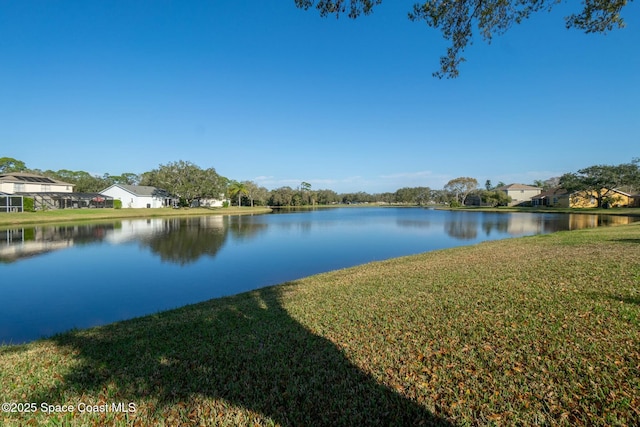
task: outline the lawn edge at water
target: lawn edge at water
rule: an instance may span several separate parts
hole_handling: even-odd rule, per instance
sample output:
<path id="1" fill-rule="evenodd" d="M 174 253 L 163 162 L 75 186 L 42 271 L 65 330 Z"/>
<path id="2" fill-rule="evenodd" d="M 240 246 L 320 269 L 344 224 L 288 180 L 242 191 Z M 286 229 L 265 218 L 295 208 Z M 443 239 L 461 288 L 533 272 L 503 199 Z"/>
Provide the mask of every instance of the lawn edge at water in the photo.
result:
<path id="1" fill-rule="evenodd" d="M 196 372 L 208 372 L 211 378 L 234 378 L 239 365 L 210 364 L 199 356 L 186 357 L 203 346 L 202 337 L 188 328 L 174 328 L 189 319 L 194 330 L 201 324 L 218 325 L 217 334 L 209 338 L 215 347 L 230 346 L 239 355 L 246 351 L 261 361 L 262 351 L 251 343 L 275 336 L 279 355 L 289 355 L 287 335 L 279 325 L 293 321 L 311 335 L 329 341 L 359 371 L 395 394 L 452 423 L 475 425 L 633 425 L 640 422 L 640 223 L 501 240 L 386 260 L 312 276 L 287 283 L 88 330 L 74 331 L 24 345 L 0 347 L 0 388 L 3 401 L 55 400 L 47 403 L 135 401 L 138 410 L 135 415 L 111 414 L 0 414 L 4 425 L 55 422 L 71 425 L 96 424 L 190 424 L 206 418 L 221 424 L 264 425 L 301 423 L 312 415 L 285 406 L 272 408 L 230 392 L 195 392 L 212 387 L 195 378 L 171 377 L 171 383 L 155 383 L 146 378 L 155 369 L 185 363 Z M 314 384 L 322 384 L 334 375 L 320 366 L 298 361 L 286 369 L 303 368 Z M 122 358 L 145 336 L 145 346 L 134 349 L 142 353 L 155 346 L 159 360 L 140 362 Z M 267 363 L 249 369 L 261 381 L 270 382 L 284 373 Z M 369 397 L 366 392 L 334 397 L 330 404 L 347 405 Z M 191 391 L 161 404 L 165 387 L 174 385 Z M 273 303 L 281 306 L 285 316 L 268 315 Z M 333 414 L 317 420 L 319 425 L 338 420 Z M 306 383 L 293 390 L 302 395 L 310 392 Z M 92 352 L 97 340 L 100 344 L 99 361 Z M 271 389 L 260 382 L 251 385 L 263 391 Z"/>
<path id="2" fill-rule="evenodd" d="M 0 213 L 0 228 L 9 228 L 13 226 L 65 223 L 85 221 L 98 221 L 116 219 L 137 219 L 179 216 L 189 216 L 262 214 L 272 212 L 272 208 L 264 207 L 229 207 L 227 208 L 182 208 L 178 209 L 168 208 L 160 208 L 148 209 L 140 208 L 118 209 L 107 208 L 103 209 L 76 209 L 54 210 L 43 212 L 5 213 Z"/>
<path id="3" fill-rule="evenodd" d="M 521 207 L 515 206 L 493 207 L 481 207 L 475 206 L 451 208 L 444 206 L 438 206 L 433 209 L 441 210 L 458 211 L 480 212 L 529 213 L 567 214 L 585 214 L 608 215 L 625 216 L 640 217 L 640 208 L 635 207 L 627 208 L 567 208 L 545 207 Z"/>

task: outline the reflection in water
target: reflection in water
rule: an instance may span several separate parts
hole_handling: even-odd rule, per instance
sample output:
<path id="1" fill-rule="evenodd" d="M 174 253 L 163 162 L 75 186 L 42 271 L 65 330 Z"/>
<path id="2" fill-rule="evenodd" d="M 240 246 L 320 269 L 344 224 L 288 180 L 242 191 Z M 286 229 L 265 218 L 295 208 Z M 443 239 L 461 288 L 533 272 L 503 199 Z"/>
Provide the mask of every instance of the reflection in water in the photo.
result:
<path id="1" fill-rule="evenodd" d="M 116 228 L 117 223 L 112 224 L 87 224 L 71 226 L 52 226 L 34 227 L 0 230 L 0 262 L 7 263 L 14 262 L 18 260 L 44 254 L 53 251 L 68 248 L 74 245 L 91 244 L 102 240 Z"/>
<path id="2" fill-rule="evenodd" d="M 398 219 L 396 222 L 397 225 L 401 227 L 408 228 L 427 228 L 431 227 L 431 222 L 427 220 L 414 220 Z"/>
<path id="3" fill-rule="evenodd" d="M 264 223 L 258 223 L 254 221 L 252 216 L 238 215 L 240 216 L 226 217 L 227 221 L 225 221 L 226 227 L 230 232 L 234 239 L 242 241 L 250 240 L 257 237 L 261 233 L 266 231 L 268 225 Z"/>
<path id="4" fill-rule="evenodd" d="M 304 213 L 288 211 L 297 215 L 277 215 L 281 218 L 288 217 L 286 221 L 271 222 L 258 220 L 253 216 L 223 216 L 191 217 L 117 221 L 113 223 L 60 226 L 40 226 L 0 230 L 0 263 L 9 263 L 81 244 L 92 244 L 103 241 L 115 244 L 137 241 L 144 247 L 148 247 L 163 260 L 183 265 L 194 262 L 203 256 L 214 257 L 222 247 L 230 234 L 237 241 L 248 241 L 267 231 L 271 224 L 284 232 L 294 229 L 308 234 L 316 227 L 336 226 L 340 223 L 310 217 L 308 210 Z M 395 218 L 395 224 L 401 228 L 429 229 L 443 222 L 445 231 L 448 236 L 461 240 L 473 240 L 483 236 L 490 237 L 494 234 L 517 236 L 631 223 L 638 218 L 624 216 L 580 214 L 547 214 L 466 212 L 422 210 L 428 214 L 421 218 Z M 360 226 L 368 224 L 364 216 L 362 220 L 355 221 L 351 226 Z M 429 215 L 443 214 L 440 220 Z"/>
<path id="5" fill-rule="evenodd" d="M 482 230 L 486 236 L 491 236 L 493 232 L 501 234 L 509 233 L 509 221 L 482 221 Z"/>
<path id="6" fill-rule="evenodd" d="M 484 232 L 484 237 L 489 237 L 493 233 L 506 234 L 513 237 L 536 234 L 550 233 L 558 231 L 573 230 L 603 226 L 629 224 L 638 219 L 633 217 L 608 215 L 572 214 L 555 214 L 519 213 L 515 214 L 495 213 L 453 212 L 445 222 L 445 230 L 448 235 L 457 239 L 466 240 L 472 240 L 477 238 L 480 231 Z"/>
<path id="7" fill-rule="evenodd" d="M 120 244 L 138 241 L 142 247 L 148 247 L 164 261 L 172 262 L 182 265 L 194 262 L 204 255 L 214 257 L 224 243 L 229 232 L 238 240 L 249 240 L 256 237 L 261 232 L 266 230 L 267 224 L 254 223 L 241 216 L 209 216 L 207 217 L 192 217 L 119 221 L 107 224 L 89 224 L 65 226 L 45 226 L 0 230 L 0 262 L 8 263 L 76 245 L 96 243 L 103 241 L 114 244 Z"/>
<path id="8" fill-rule="evenodd" d="M 109 223 L 15 228 L 0 231 L 0 287 L 3 304 L 0 310 L 0 342 L 22 342 L 74 328 L 86 328 L 298 279 L 305 276 L 374 261 L 501 238 L 632 222 L 630 218 L 615 216 L 434 211 L 423 209 L 366 208 L 358 209 L 348 208 L 299 212 L 278 215 L 185 217 L 126 220 Z"/>
<path id="9" fill-rule="evenodd" d="M 177 218 L 163 220 L 160 228 L 156 230 L 149 238 L 141 239 L 141 244 L 149 246 L 153 253 L 158 254 L 162 260 L 184 265 L 196 261 L 203 256 L 214 257 L 222 247 L 230 232 L 236 240 L 250 240 L 266 229 L 267 224 L 256 224 L 240 216 L 231 217 L 225 216 Z"/>
<path id="10" fill-rule="evenodd" d="M 569 224 L 568 229 L 571 230 L 586 228 L 592 228 L 600 226 L 621 225 L 629 224 L 638 219 L 630 217 L 608 215 L 585 215 L 571 214 L 569 217 Z"/>
<path id="11" fill-rule="evenodd" d="M 566 215 L 560 216 L 547 216 L 546 221 L 544 214 L 535 214 L 519 213 L 515 214 L 505 213 L 477 212 L 457 212 L 453 211 L 447 218 L 445 222 L 445 230 L 449 236 L 462 240 L 472 240 L 481 237 L 490 237 L 494 235 L 520 236 L 543 233 L 545 221 L 557 223 L 559 228 L 566 229 L 563 219 Z"/>
<path id="12" fill-rule="evenodd" d="M 176 263 L 182 265 L 193 262 L 205 255 L 214 257 L 225 242 L 227 230 L 222 217 L 195 217 L 193 218 L 175 218 L 163 220 L 157 229 L 150 236 L 140 240 L 141 245 L 150 247 L 152 252 L 159 255 L 162 260 Z"/>
<path id="13" fill-rule="evenodd" d="M 453 212 L 449 219 L 445 223 L 445 230 L 448 235 L 455 238 L 463 240 L 471 240 L 476 238 L 478 234 L 478 215 L 469 215 L 465 212 Z"/>

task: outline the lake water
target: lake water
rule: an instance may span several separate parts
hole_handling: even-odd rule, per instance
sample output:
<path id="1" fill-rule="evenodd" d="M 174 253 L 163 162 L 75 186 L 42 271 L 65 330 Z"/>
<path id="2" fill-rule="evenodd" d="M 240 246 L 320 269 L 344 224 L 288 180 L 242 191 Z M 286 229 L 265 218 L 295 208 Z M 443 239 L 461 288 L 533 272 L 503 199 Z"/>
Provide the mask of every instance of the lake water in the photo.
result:
<path id="1" fill-rule="evenodd" d="M 125 220 L 68 226 L 45 226 L 0 230 L 0 343 L 20 343 L 74 328 L 85 328 L 153 313 L 218 297 L 230 295 L 319 273 L 374 261 L 489 240 L 589 227 L 633 222 L 634 218 L 601 215 L 563 214 L 493 213 L 459 211 L 444 211 L 416 208 L 371 208 L 323 209 L 250 216 L 219 216 Z"/>

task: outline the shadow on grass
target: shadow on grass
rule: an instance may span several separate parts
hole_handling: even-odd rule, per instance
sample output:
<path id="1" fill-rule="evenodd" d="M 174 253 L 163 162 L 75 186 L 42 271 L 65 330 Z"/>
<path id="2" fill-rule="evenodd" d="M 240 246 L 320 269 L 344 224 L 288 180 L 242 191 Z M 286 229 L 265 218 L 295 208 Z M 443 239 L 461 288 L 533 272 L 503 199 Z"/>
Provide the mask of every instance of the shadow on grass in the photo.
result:
<path id="1" fill-rule="evenodd" d="M 640 297 L 635 297 L 631 296 L 623 297 L 615 295 L 607 295 L 607 299 L 608 298 L 616 302 L 621 302 L 625 303 L 630 304 L 640 305 Z"/>
<path id="2" fill-rule="evenodd" d="M 216 399 L 262 414 L 277 423 L 290 426 L 325 425 L 451 425 L 419 405 L 378 382 L 351 363 L 333 343 L 312 333 L 292 318 L 281 305 L 281 295 L 290 285 L 283 285 L 228 298 L 204 303 L 165 313 L 86 331 L 80 331 L 54 336 L 51 340 L 76 352 L 80 363 L 55 387 L 29 397 L 31 401 L 53 403 L 70 396 L 81 395 L 95 397 L 107 390 L 113 401 L 156 401 L 156 414 L 166 413 L 179 402 L 186 402 L 192 396 Z"/>
<path id="3" fill-rule="evenodd" d="M 640 239 L 634 238 L 622 238 L 618 239 L 611 239 L 611 241 L 622 243 L 636 244 L 640 244 Z"/>
<path id="4" fill-rule="evenodd" d="M 630 304 L 640 305 L 640 297 L 630 296 L 622 296 L 617 294 L 597 292 L 598 293 L 594 292 L 589 294 L 592 298 L 592 299 L 600 301 L 604 298 L 611 300 L 615 302 L 621 302 L 625 303 Z"/>

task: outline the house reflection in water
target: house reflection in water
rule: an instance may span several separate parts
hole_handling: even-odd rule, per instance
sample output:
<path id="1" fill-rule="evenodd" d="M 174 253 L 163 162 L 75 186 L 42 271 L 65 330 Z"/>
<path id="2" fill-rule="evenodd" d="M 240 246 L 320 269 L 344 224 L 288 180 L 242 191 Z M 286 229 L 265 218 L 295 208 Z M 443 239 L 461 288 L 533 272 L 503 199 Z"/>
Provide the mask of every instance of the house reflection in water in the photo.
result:
<path id="1" fill-rule="evenodd" d="M 514 236 L 556 232 L 556 231 L 575 230 L 587 228 L 593 228 L 601 226 L 621 225 L 630 224 L 638 219 L 626 216 L 591 214 L 556 214 L 546 215 L 522 214 L 522 216 L 518 215 L 510 216 L 508 222 L 507 230 L 509 234 Z"/>
<path id="2" fill-rule="evenodd" d="M 586 228 L 592 228 L 600 226 L 619 225 L 623 225 L 630 224 L 634 219 L 630 217 L 624 216 L 609 215 L 605 216 L 593 215 L 586 215 L 570 214 L 569 225 L 570 230 Z"/>
<path id="3" fill-rule="evenodd" d="M 104 239 L 108 232 L 114 228 L 114 224 L 86 225 L 74 226 L 54 226 L 28 227 L 0 230 L 0 262 L 8 263 L 62 249 L 66 249 L 79 244 L 86 244 Z"/>
<path id="4" fill-rule="evenodd" d="M 0 230 L 0 263 L 8 263 L 79 245 L 104 242 L 116 245 L 135 241 L 163 260 L 183 265 L 194 262 L 203 256 L 214 257 L 230 235 L 237 241 L 248 241 L 268 228 L 268 224 L 240 217 L 236 218 L 224 216 L 207 216 L 120 220 L 112 223 L 88 224 L 65 226 L 48 226 L 26 227 Z M 447 212 L 443 227 L 448 235 L 459 240 L 471 240 L 498 233 L 519 236 L 602 226 L 628 224 L 639 219 L 634 217 L 592 214 L 556 214 L 520 213 L 516 214 L 459 212 Z M 397 220 L 399 226 L 424 229 L 435 226 L 439 221 L 426 217 L 419 220 Z M 292 226 L 285 222 L 274 222 L 280 226 Z M 308 221 L 308 228 L 314 222 Z"/>
<path id="5" fill-rule="evenodd" d="M 44 254 L 53 251 L 67 248 L 73 245 L 73 240 L 66 239 L 62 240 L 55 240 L 35 239 L 35 229 L 18 229 L 0 230 L 0 262 L 7 263 L 14 262 L 21 259 Z"/>
<path id="6" fill-rule="evenodd" d="M 19 228 L 0 230 L 0 262 L 9 263 L 58 250 L 89 243 L 104 242 L 115 244 L 122 244 L 130 242 L 137 242 L 165 260 L 182 264 L 194 261 L 203 255 L 215 255 L 226 239 L 228 218 L 221 216 L 173 218 L 138 219 L 118 221 L 112 223 L 65 226 L 44 226 Z"/>

